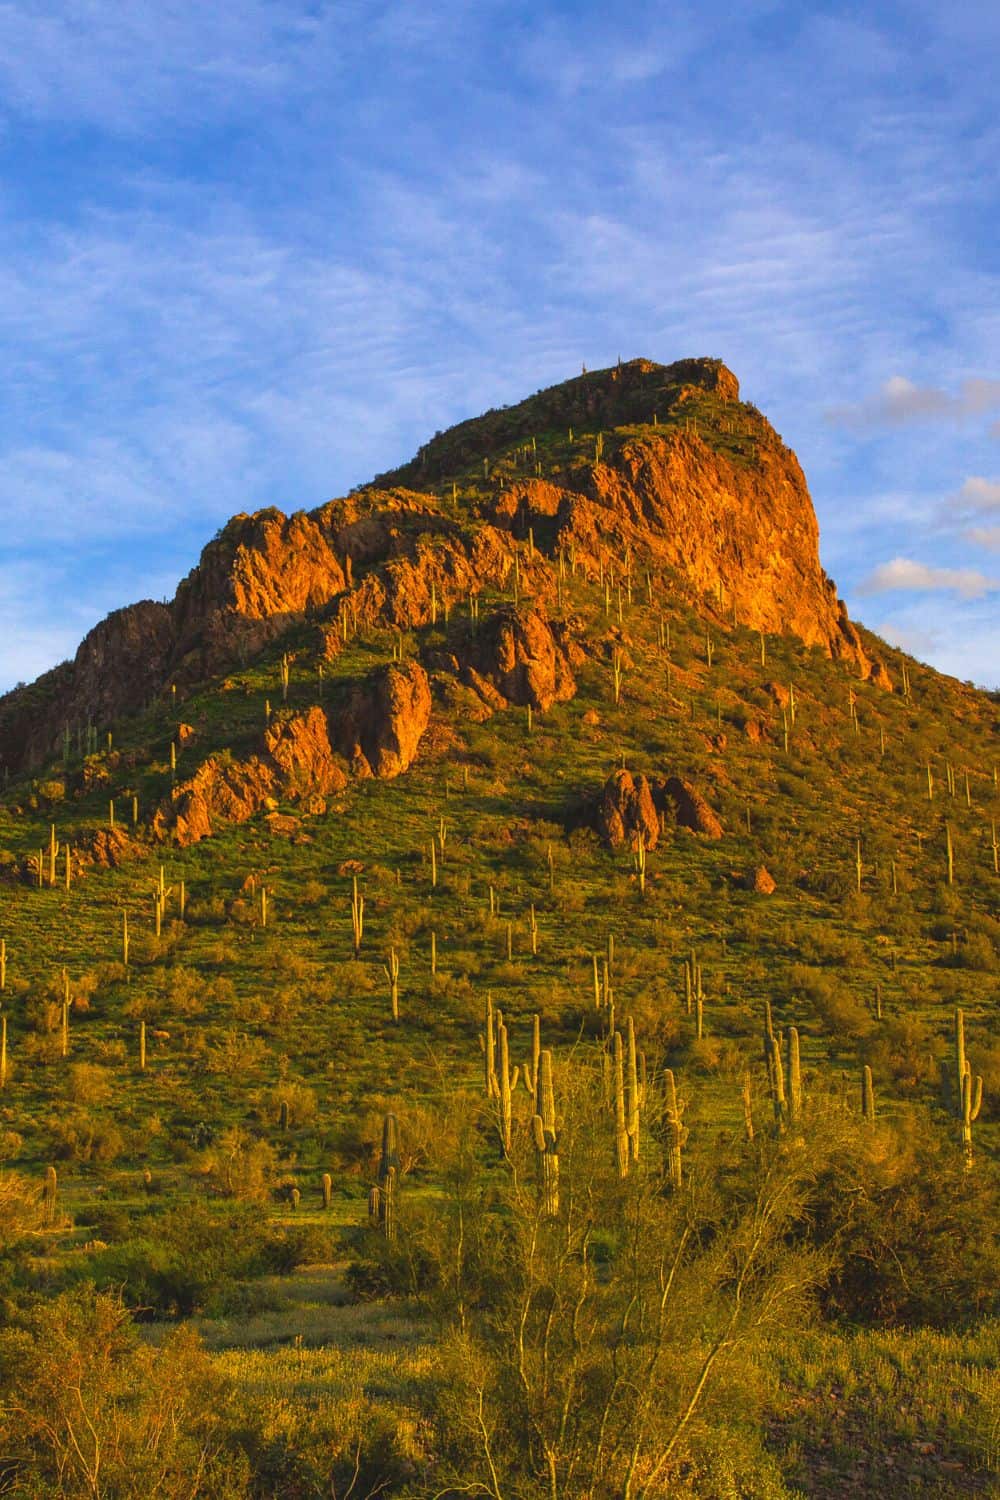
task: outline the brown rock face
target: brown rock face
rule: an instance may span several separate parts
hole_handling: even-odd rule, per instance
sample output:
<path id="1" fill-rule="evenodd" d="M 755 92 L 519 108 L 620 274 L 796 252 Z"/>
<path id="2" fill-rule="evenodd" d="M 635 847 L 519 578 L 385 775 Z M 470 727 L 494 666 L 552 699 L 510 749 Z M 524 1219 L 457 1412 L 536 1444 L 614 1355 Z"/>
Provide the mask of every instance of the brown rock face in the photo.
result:
<path id="1" fill-rule="evenodd" d="M 381 669 L 354 690 L 343 713 L 338 719 L 336 734 L 338 747 L 350 762 L 355 774 L 392 778 L 404 772 L 413 761 L 430 717 L 431 697 L 428 675 L 417 662 L 409 662 Z"/>
<path id="2" fill-rule="evenodd" d="M 497 707 L 497 702 L 531 707 L 544 712 L 555 702 L 569 700 L 577 690 L 566 647 L 541 608 L 505 606 L 497 611 L 485 624 L 462 665 L 462 680 L 475 689 L 489 706 Z"/>
<path id="3" fill-rule="evenodd" d="M 672 811 L 676 825 L 718 840 L 723 836 L 723 828 L 716 815 L 700 792 L 686 779 L 671 775 L 656 786 L 657 802 Z"/>
<path id="4" fill-rule="evenodd" d="M 747 889 L 757 894 L 770 895 L 776 890 L 776 883 L 766 868 L 760 865 L 749 871 L 746 880 Z"/>
<path id="5" fill-rule="evenodd" d="M 522 480 L 497 502 L 497 520 L 509 512 L 512 527 L 552 536 L 552 545 L 573 553 L 592 574 L 603 556 L 620 555 L 625 545 L 647 566 L 672 568 L 723 617 L 769 634 L 791 633 L 835 656 L 854 661 L 863 677 L 872 674 L 872 665 L 833 585 L 819 564 L 818 527 L 805 479 L 794 455 L 764 422 L 752 462 L 736 462 L 721 448 L 710 447 L 694 430 L 629 438 L 603 461 L 566 476 L 573 486 L 561 488 L 547 480 Z"/>
<path id="6" fill-rule="evenodd" d="M 654 849 L 660 837 L 660 822 L 649 781 L 643 774 L 634 775 L 625 769 L 620 769 L 611 775 L 603 788 L 597 812 L 597 825 L 599 833 L 611 847 L 636 846 L 641 835 L 648 850 Z"/>
<path id="7" fill-rule="evenodd" d="M 170 837 L 182 848 L 211 835 L 217 822 L 243 823 L 281 797 L 313 805 L 315 798 L 343 789 L 348 779 L 333 757 L 325 714 L 317 706 L 300 715 L 287 714 L 274 719 L 265 733 L 262 754 L 239 762 L 213 756 L 207 759 L 190 779 L 180 784 L 153 816 L 153 834 L 161 840 Z"/>
<path id="8" fill-rule="evenodd" d="M 175 788 L 173 796 L 162 804 L 154 815 L 152 826 L 154 837 L 161 839 L 171 838 L 180 847 L 186 847 L 211 835 L 217 822 L 243 823 L 247 821 L 273 798 L 276 788 L 276 777 L 273 769 L 257 758 L 246 761 L 227 762 L 217 757 L 209 757 L 191 778 Z"/>
<path id="9" fill-rule="evenodd" d="M 309 610 L 325 602 L 346 586 L 345 568 L 330 536 L 316 518 L 300 512 L 288 518 L 277 510 L 235 516 L 215 541 L 205 548 L 197 568 L 181 583 L 171 610 L 174 635 L 173 656 L 176 671 L 183 678 L 200 677 L 256 653 Z"/>
<path id="10" fill-rule="evenodd" d="M 343 771 L 333 758 L 326 715 L 320 707 L 314 706 L 303 714 L 278 717 L 269 725 L 264 737 L 266 751 L 276 767 L 283 792 L 300 798 L 314 792 L 324 796 L 342 790 L 348 782 Z"/>

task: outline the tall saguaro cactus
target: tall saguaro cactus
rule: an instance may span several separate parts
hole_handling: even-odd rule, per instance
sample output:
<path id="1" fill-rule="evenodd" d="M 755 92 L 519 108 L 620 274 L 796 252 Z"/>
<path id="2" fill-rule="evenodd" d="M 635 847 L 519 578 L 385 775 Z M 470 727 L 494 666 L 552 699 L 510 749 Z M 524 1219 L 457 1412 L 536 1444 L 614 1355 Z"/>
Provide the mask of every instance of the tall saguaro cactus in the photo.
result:
<path id="1" fill-rule="evenodd" d="M 50 1165 L 46 1168 L 43 1196 L 44 1221 L 50 1225 L 54 1223 L 56 1215 L 58 1188 L 58 1181 L 56 1169 Z"/>
<path id="2" fill-rule="evenodd" d="M 626 1108 L 624 1069 L 624 1052 L 621 1034 L 616 1031 L 613 1040 L 613 1085 L 615 1160 L 619 1179 L 623 1180 L 628 1176 L 630 1164 L 630 1155 Z"/>
<path id="3" fill-rule="evenodd" d="M 535 1113 L 532 1120 L 532 1131 L 541 1209 L 544 1217 L 555 1217 L 559 1210 L 559 1164 L 552 1068 L 552 1052 L 546 1049 L 540 1052 L 535 1100 Z"/>
<path id="4" fill-rule="evenodd" d="M 505 1157 L 509 1157 L 511 1151 L 513 1118 L 512 1111 L 512 1094 L 517 1085 L 519 1070 L 516 1066 L 511 1071 L 507 1028 L 498 1013 L 497 1034 L 497 1047 L 498 1059 L 497 1072 L 499 1107 L 499 1119 L 498 1124 L 501 1146 Z"/>
<path id="5" fill-rule="evenodd" d="M 796 1027 L 791 1026 L 786 1031 L 786 1040 L 788 1071 L 788 1092 L 787 1109 L 789 1125 L 795 1129 L 801 1122 L 802 1096 L 799 1031 Z"/>
<path id="6" fill-rule="evenodd" d="M 390 998 L 391 1012 L 393 1021 L 399 1021 L 399 991 L 398 987 L 399 973 L 399 962 L 398 955 L 394 947 L 390 948 L 387 962 L 384 966 L 384 971 L 390 987 Z"/>
<path id="7" fill-rule="evenodd" d="M 780 1043 L 774 1032 L 770 1002 L 765 1002 L 764 1057 L 768 1073 L 769 1091 L 775 1116 L 775 1132 L 779 1134 L 783 1133 L 788 1113 Z"/>
<path id="8" fill-rule="evenodd" d="M 960 1123 L 960 1136 L 967 1170 L 971 1170 L 973 1162 L 973 1145 L 972 1126 L 978 1117 L 981 1109 L 983 1089 L 983 1080 L 981 1076 L 973 1077 L 965 1046 L 964 1014 L 961 1008 L 956 1008 L 954 1016 L 955 1060 L 955 1074 L 953 1094 L 955 1110 Z"/>
<path id="9" fill-rule="evenodd" d="M 536 1012 L 532 1019 L 532 1040 L 530 1061 L 523 1066 L 523 1076 L 525 1084 L 530 1094 L 534 1097 L 538 1086 L 539 1061 L 541 1049 L 540 1044 L 540 1017 Z"/>
<path id="10" fill-rule="evenodd" d="M 670 1182 L 674 1190 L 680 1190 L 683 1180 L 682 1153 L 684 1133 L 681 1121 L 681 1108 L 678 1103 L 674 1074 L 671 1069 L 667 1069 L 664 1074 L 666 1089 L 665 1120 L 667 1135 L 667 1157 Z"/>
<path id="11" fill-rule="evenodd" d="M 364 897 L 359 892 L 357 876 L 354 876 L 352 882 L 352 901 L 351 905 L 353 948 L 355 960 L 359 957 L 363 934 L 364 914 Z"/>
<path id="12" fill-rule="evenodd" d="M 376 1181 L 369 1194 L 369 1218 L 372 1225 L 380 1230 L 388 1240 L 393 1241 L 397 1235 L 397 1204 L 400 1163 L 398 1152 L 397 1123 L 395 1115 L 389 1113 L 384 1118 L 381 1149 Z"/>
<path id="13" fill-rule="evenodd" d="M 484 1056 L 484 1087 L 487 1099 L 499 1099 L 499 1086 L 496 1071 L 496 1046 L 494 1012 L 491 996 L 488 992 L 485 1006 L 484 1027 L 481 1036 L 481 1043 Z"/>
<path id="14" fill-rule="evenodd" d="M 626 1125 L 628 1136 L 629 1154 L 632 1161 L 636 1163 L 639 1159 L 641 1096 L 634 1023 L 630 1016 L 627 1025 L 626 1093 Z"/>

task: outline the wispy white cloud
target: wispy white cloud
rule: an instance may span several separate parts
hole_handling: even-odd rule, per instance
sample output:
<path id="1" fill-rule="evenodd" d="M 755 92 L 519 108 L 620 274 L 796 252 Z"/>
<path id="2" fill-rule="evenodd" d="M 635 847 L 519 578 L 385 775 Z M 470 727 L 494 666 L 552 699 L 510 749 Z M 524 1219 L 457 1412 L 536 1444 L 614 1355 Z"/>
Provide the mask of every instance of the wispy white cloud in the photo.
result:
<path id="1" fill-rule="evenodd" d="M 964 534 L 968 541 L 975 545 L 991 551 L 1000 551 L 1000 525 L 988 527 L 971 527 Z"/>
<path id="2" fill-rule="evenodd" d="M 1000 481 L 987 479 L 980 476 L 974 476 L 965 480 L 954 499 L 954 508 L 962 515 L 968 517 L 1000 514 Z"/>
<path id="3" fill-rule="evenodd" d="M 27 115 L 39 119 L 84 121 L 129 134 L 148 129 L 155 120 L 169 114 L 176 131 L 210 115 L 245 114 L 264 96 L 274 97 L 298 77 L 311 77 L 320 53 L 328 64 L 336 64 L 331 24 L 305 4 L 276 5 L 264 0 L 242 0 L 241 4 L 194 5 L 184 0 L 131 0 L 127 5 L 108 7 L 99 0 L 39 0 L 36 4 L 0 3 L 0 113 Z"/>
<path id="4" fill-rule="evenodd" d="M 831 408 L 826 413 L 827 420 L 833 424 L 854 427 L 898 426 L 906 423 L 927 420 L 961 421 L 1000 409 L 1000 380 L 978 378 L 965 380 L 956 394 L 939 387 L 917 385 L 900 374 L 889 378 L 878 392 L 866 400 L 857 403 Z"/>
<path id="5" fill-rule="evenodd" d="M 862 596 L 894 591 L 938 591 L 953 592 L 965 599 L 977 599 L 1000 588 L 1000 579 L 991 578 L 976 569 L 936 567 L 900 556 L 875 568 L 857 587 L 855 592 Z"/>

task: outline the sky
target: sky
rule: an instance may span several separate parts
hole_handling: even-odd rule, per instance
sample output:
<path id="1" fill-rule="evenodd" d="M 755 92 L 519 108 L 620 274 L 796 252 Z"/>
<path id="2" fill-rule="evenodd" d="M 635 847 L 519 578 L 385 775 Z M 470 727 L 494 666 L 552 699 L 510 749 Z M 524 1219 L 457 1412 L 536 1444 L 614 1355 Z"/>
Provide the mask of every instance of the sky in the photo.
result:
<path id="1" fill-rule="evenodd" d="M 407 458 L 437 429 L 616 359 L 721 356 L 802 461 L 820 520 L 822 559 L 857 619 L 939 669 L 993 688 L 1000 682 L 1000 116 L 995 107 L 1000 7 L 985 0 L 816 3 L 811 0 L 625 0 L 616 8 L 586 0 L 212 0 L 0 0 L 0 692 L 71 655 L 85 632 L 109 610 L 143 597 L 167 598 L 229 515 L 269 505 L 309 509 Z"/>

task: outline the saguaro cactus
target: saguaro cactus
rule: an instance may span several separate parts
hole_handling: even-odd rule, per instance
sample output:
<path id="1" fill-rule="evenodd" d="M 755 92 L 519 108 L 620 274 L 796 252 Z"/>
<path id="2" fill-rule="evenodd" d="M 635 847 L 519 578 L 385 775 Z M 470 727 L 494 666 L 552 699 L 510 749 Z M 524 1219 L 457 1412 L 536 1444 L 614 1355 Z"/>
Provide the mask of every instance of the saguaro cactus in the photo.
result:
<path id="1" fill-rule="evenodd" d="M 862 1074 L 862 1115 L 864 1120 L 870 1124 L 874 1123 L 876 1110 L 872 1071 L 870 1065 L 865 1065 Z"/>
<path id="2" fill-rule="evenodd" d="M 774 1033 L 770 1003 L 765 1001 L 764 1054 L 764 1058 L 768 1071 L 769 1091 L 775 1116 L 775 1131 L 779 1134 L 784 1131 L 787 1115 L 787 1105 L 780 1045 Z"/>
<path id="3" fill-rule="evenodd" d="M 626 1126 L 628 1134 L 629 1154 L 633 1163 L 639 1160 L 640 1138 L 641 1090 L 637 1056 L 634 1023 L 630 1016 L 627 1023 L 626 1092 Z"/>
<path id="4" fill-rule="evenodd" d="M 510 1155 L 512 1144 L 512 1093 L 516 1087 L 519 1075 L 518 1067 L 510 1068 L 509 1046 L 507 1027 L 498 1015 L 497 1035 L 498 1069 L 497 1073 L 499 1106 L 498 1119 L 498 1128 L 501 1145 L 505 1158 Z"/>
<path id="5" fill-rule="evenodd" d="M 494 1011 L 491 996 L 488 992 L 485 1006 L 483 1031 L 480 1037 L 481 1046 L 484 1056 L 484 1089 L 488 1099 L 495 1099 L 499 1097 L 499 1087 L 496 1072 L 496 1049 L 494 1025 Z"/>
<path id="6" fill-rule="evenodd" d="M 532 1120 L 532 1133 L 536 1156 L 536 1167 L 541 1207 L 544 1217 L 555 1217 L 559 1210 L 559 1165 L 552 1069 L 552 1052 L 544 1049 L 540 1054 L 535 1102 L 535 1113 Z"/>
<path id="7" fill-rule="evenodd" d="M 684 1133 L 681 1121 L 682 1110 L 678 1103 L 674 1075 L 672 1069 L 667 1069 L 664 1076 L 666 1088 L 665 1111 L 665 1120 L 667 1135 L 667 1153 L 668 1169 L 671 1186 L 677 1191 L 681 1188 L 683 1179 L 682 1152 Z"/>
<path id="8" fill-rule="evenodd" d="M 978 1117 L 981 1109 L 983 1089 L 983 1080 L 981 1076 L 973 1077 L 965 1047 L 964 1014 L 961 1008 L 956 1008 L 954 1018 L 955 1054 L 955 1085 L 953 1091 L 955 1110 L 960 1123 L 960 1136 L 967 1170 L 971 1169 L 973 1162 L 973 1147 L 972 1126 Z"/>
<path id="9" fill-rule="evenodd" d="M 752 1143 L 755 1135 L 753 1112 L 752 1081 L 750 1073 L 748 1069 L 743 1075 L 742 1086 L 742 1099 L 744 1119 L 745 1136 L 748 1143 Z"/>
<path id="10" fill-rule="evenodd" d="M 64 966 L 62 971 L 63 989 L 62 1015 L 61 1026 L 61 1055 L 64 1059 L 68 1057 L 69 1051 L 70 986 L 67 970 Z"/>
<path id="11" fill-rule="evenodd" d="M 532 1019 L 532 1041 L 530 1061 L 523 1065 L 523 1077 L 527 1088 L 532 1097 L 536 1094 L 538 1085 L 539 1061 L 541 1049 L 540 1044 L 540 1017 L 536 1012 Z"/>
<path id="12" fill-rule="evenodd" d="M 788 1080 L 788 1122 L 794 1128 L 799 1124 L 801 1119 L 802 1097 L 799 1032 L 796 1027 L 790 1026 L 786 1033 Z"/>
<path id="13" fill-rule="evenodd" d="M 50 1225 L 54 1223 L 56 1214 L 58 1187 L 58 1180 L 56 1170 L 51 1164 L 46 1169 L 43 1193 L 43 1205 L 45 1222 Z"/>
<path id="14" fill-rule="evenodd" d="M 363 934 L 364 912 L 364 897 L 359 893 L 357 876 L 354 876 L 352 882 L 352 902 L 351 907 L 353 942 L 353 952 L 356 960 L 359 956 Z"/>
<path id="15" fill-rule="evenodd" d="M 615 1160 L 619 1179 L 624 1180 L 628 1176 L 630 1164 L 630 1156 L 626 1109 L 624 1070 L 624 1052 L 621 1034 L 615 1031 L 613 1041 L 613 1085 Z"/>
<path id="16" fill-rule="evenodd" d="M 397 1201 L 400 1164 L 398 1152 L 397 1125 L 396 1117 L 390 1113 L 384 1117 L 381 1150 L 376 1181 L 369 1194 L 369 1221 L 381 1231 L 388 1240 L 395 1240 L 397 1233 Z"/>
<path id="17" fill-rule="evenodd" d="M 395 948 L 390 948 L 387 964 L 383 968 L 390 986 L 390 999 L 392 1019 L 397 1022 L 399 1018 L 398 992 L 399 960 Z"/>

